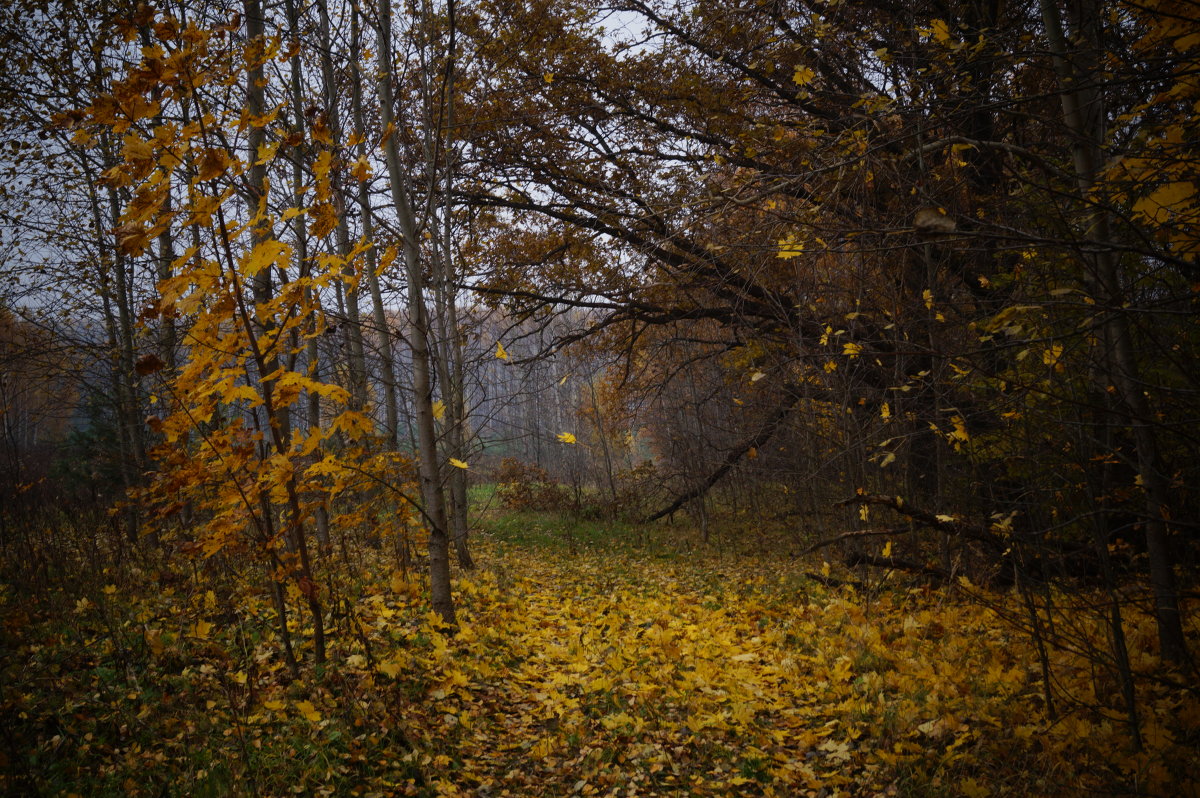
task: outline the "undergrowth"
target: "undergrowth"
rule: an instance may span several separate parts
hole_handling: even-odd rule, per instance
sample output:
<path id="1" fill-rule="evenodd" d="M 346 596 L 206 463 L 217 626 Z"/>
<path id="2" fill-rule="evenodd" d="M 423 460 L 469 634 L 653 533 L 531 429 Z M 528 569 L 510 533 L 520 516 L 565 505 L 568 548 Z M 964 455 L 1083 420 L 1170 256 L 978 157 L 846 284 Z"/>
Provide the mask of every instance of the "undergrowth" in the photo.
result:
<path id="1" fill-rule="evenodd" d="M 292 681 L 280 657 L 261 575 L 233 562 L 111 556 L 92 544 L 43 541 L 42 565 L 6 554 L 0 608 L 1 792 L 14 795 L 825 795 L 1196 795 L 1200 701 L 1155 659 L 1152 618 L 1131 612 L 1127 633 L 1140 679 L 1142 751 L 1134 751 L 1118 689 L 1085 657 L 1053 651 L 1055 718 L 1047 715 L 1036 656 L 1022 631 L 996 614 L 1017 608 L 1012 596 L 887 580 L 866 588 L 834 588 L 812 578 L 821 563 L 672 547 L 660 533 L 629 527 L 605 534 L 604 524 L 523 514 L 495 519 L 475 542 L 479 570 L 456 575 L 460 627 L 454 635 L 429 612 L 421 581 L 396 569 L 394 551 L 357 545 L 324 580 L 335 643 L 328 667 Z M 291 620 L 296 639 L 307 637 L 298 614 Z M 51 558 L 56 578 L 44 578 Z"/>

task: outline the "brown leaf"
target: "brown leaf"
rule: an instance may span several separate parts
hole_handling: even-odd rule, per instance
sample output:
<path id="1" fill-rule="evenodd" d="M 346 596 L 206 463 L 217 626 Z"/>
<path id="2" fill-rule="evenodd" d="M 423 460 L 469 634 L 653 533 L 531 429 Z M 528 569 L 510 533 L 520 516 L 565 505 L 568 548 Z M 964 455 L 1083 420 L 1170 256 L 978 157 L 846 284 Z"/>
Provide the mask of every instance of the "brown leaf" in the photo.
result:
<path id="1" fill-rule="evenodd" d="M 155 353 L 149 353 L 139 357 L 135 364 L 135 370 L 138 375 L 145 376 L 160 370 L 166 365 Z"/>

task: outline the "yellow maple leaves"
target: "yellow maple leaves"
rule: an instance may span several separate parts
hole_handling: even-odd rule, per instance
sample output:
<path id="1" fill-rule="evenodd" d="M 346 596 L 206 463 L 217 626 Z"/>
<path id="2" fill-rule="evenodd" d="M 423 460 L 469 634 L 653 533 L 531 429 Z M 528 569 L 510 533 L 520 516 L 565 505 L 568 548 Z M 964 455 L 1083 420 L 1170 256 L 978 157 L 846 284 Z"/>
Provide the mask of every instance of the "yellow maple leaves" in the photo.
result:
<path id="1" fill-rule="evenodd" d="M 805 252 L 804 242 L 797 237 L 795 233 L 790 233 L 777 241 L 777 258 L 786 260 L 798 257 Z"/>
<path id="2" fill-rule="evenodd" d="M 1196 200 L 1197 191 L 1195 183 L 1188 181 L 1179 181 L 1162 185 L 1146 196 L 1135 202 L 1132 207 L 1133 212 L 1146 221 L 1159 225 L 1166 224 L 1176 215 L 1188 215 L 1194 219 L 1200 211 L 1197 207 Z"/>
<path id="3" fill-rule="evenodd" d="M 268 239 L 254 245 L 244 256 L 242 260 L 242 271 L 248 277 L 252 277 L 265 269 L 269 269 L 281 261 L 286 262 L 292 251 L 290 246 L 276 239 Z"/>

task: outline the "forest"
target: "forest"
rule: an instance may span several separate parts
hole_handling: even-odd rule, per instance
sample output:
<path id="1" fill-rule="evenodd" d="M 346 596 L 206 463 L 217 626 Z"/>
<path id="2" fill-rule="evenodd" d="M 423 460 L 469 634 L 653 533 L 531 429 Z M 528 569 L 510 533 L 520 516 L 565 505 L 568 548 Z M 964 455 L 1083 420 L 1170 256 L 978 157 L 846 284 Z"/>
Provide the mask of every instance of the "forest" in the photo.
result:
<path id="1" fill-rule="evenodd" d="M 8 0 L 0 8 L 0 786 L 4 795 L 943 796 L 1200 796 L 1200 1 L 1180 0 Z"/>

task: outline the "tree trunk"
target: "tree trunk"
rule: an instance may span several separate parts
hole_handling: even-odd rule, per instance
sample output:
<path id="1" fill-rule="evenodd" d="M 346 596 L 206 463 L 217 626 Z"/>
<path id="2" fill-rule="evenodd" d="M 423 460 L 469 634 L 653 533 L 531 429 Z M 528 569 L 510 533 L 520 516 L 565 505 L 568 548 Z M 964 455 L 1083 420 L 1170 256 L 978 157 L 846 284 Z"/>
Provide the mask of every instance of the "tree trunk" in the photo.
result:
<path id="1" fill-rule="evenodd" d="M 359 300 L 354 264 L 347 261 L 342 272 L 348 280 L 345 289 L 346 313 L 345 335 L 348 353 L 349 381 L 355 409 L 362 410 L 367 406 L 368 389 Z M 332 142 L 331 149 L 334 155 L 339 154 L 342 146 L 342 132 L 337 102 L 337 90 L 334 72 L 327 0 L 321 0 L 317 3 L 319 14 L 320 57 L 326 117 Z M 339 178 L 340 170 L 336 163 L 329 173 L 331 196 L 337 216 L 335 232 L 338 254 L 346 258 L 352 250 L 350 235 Z"/>
<path id="2" fill-rule="evenodd" d="M 326 658 L 323 610 L 319 601 L 306 538 L 303 513 L 296 490 L 294 473 L 289 475 L 286 487 L 289 516 L 287 526 L 289 544 L 296 559 L 293 574 L 299 588 L 307 600 L 313 624 L 314 657 L 317 664 L 322 664 Z M 266 138 L 263 128 L 251 123 L 246 143 L 253 162 L 248 172 L 248 201 L 251 216 L 260 220 L 250 228 L 252 246 L 270 239 L 274 234 L 267 213 L 267 191 L 266 166 L 255 157 Z M 249 47 L 253 60 L 246 74 L 246 108 L 251 119 L 260 118 L 264 112 L 264 72 L 259 48 L 265 44 L 264 23 L 259 0 L 245 0 L 244 9 Z M 291 447 L 290 415 L 284 405 L 275 406 L 271 382 L 261 383 L 271 442 L 277 453 L 286 456 Z M 241 316 L 245 334 L 252 351 L 260 379 L 278 368 L 276 356 L 261 351 L 256 338 L 271 325 L 269 320 L 254 323 L 243 306 Z M 255 305 L 262 306 L 271 300 L 273 291 L 270 268 L 263 268 L 254 275 L 252 288 Z M 222 229 L 223 236 L 228 246 L 227 232 Z M 237 266 L 230 258 L 230 269 Z"/>
<path id="3" fill-rule="evenodd" d="M 395 122 L 392 82 L 391 23 L 390 0 L 380 0 L 377 32 L 379 66 L 378 89 L 383 140 L 391 192 L 403 241 L 403 253 L 408 282 L 408 336 L 412 353 L 414 407 L 416 418 L 420 484 L 429 539 L 431 601 L 434 611 L 448 624 L 455 625 L 455 614 L 450 584 L 448 538 L 433 411 L 428 315 L 424 299 L 424 277 L 421 269 L 417 220 L 414 215 L 407 182 L 400 159 Z"/>
<path id="4" fill-rule="evenodd" d="M 304 166 L 307 154 L 303 111 L 304 99 L 301 81 L 302 69 L 298 50 L 290 62 L 293 111 L 293 131 L 298 139 L 293 158 L 293 197 L 298 207 L 301 203 L 302 191 L 305 181 Z M 313 307 L 305 349 L 308 378 L 321 381 L 317 334 L 318 322 L 315 299 L 310 289 L 305 288 L 306 302 Z M 299 214 L 293 221 L 296 244 L 297 273 L 304 277 L 309 273 L 307 228 L 304 216 Z M 316 538 L 321 549 L 327 552 L 331 545 L 327 509 L 323 503 L 314 508 L 314 522 Z M 309 391 L 306 398 L 306 420 L 310 432 L 321 427 L 320 399 L 319 394 Z M 287 0 L 286 8 L 291 36 L 299 37 L 299 20 L 294 0 Z M 314 453 L 318 461 L 322 456 L 322 447 L 318 446 Z"/>
<path id="5" fill-rule="evenodd" d="M 1088 198 L 1098 174 L 1105 128 L 1102 98 L 1094 85 L 1100 69 L 1088 52 L 1069 53 L 1062 20 L 1055 0 L 1041 0 L 1041 8 L 1058 81 L 1064 121 L 1072 139 L 1074 170 L 1081 201 L 1088 207 L 1086 237 L 1097 244 L 1084 254 L 1087 269 L 1084 274 L 1085 287 L 1109 313 L 1102 330 L 1106 345 L 1106 373 L 1120 400 L 1122 410 L 1134 436 L 1138 471 L 1145 492 L 1145 530 L 1160 647 L 1163 658 L 1179 665 L 1186 661 L 1186 647 L 1179 607 L 1166 521 L 1170 516 L 1166 475 L 1162 469 L 1153 419 L 1142 385 L 1138 359 L 1128 316 L 1123 310 L 1125 291 L 1117 257 L 1111 246 L 1110 220 L 1105 210 Z M 1083 47 L 1098 49 L 1102 9 L 1090 6 L 1080 11 L 1080 24 L 1073 38 Z"/>
<path id="6" fill-rule="evenodd" d="M 383 301 L 377 265 L 377 249 L 373 246 L 368 252 L 366 279 L 371 296 L 373 319 L 375 325 L 384 401 L 386 431 L 390 446 L 398 448 L 403 445 L 400 429 L 392 337 Z M 354 123 L 359 135 L 357 150 L 360 158 L 367 158 L 366 128 L 362 100 L 362 80 L 360 72 L 360 42 L 359 9 L 356 3 L 352 9 L 350 62 L 352 71 L 351 94 Z M 373 242 L 373 213 L 366 181 L 359 181 L 357 189 L 357 199 L 362 217 L 363 237 Z"/>

